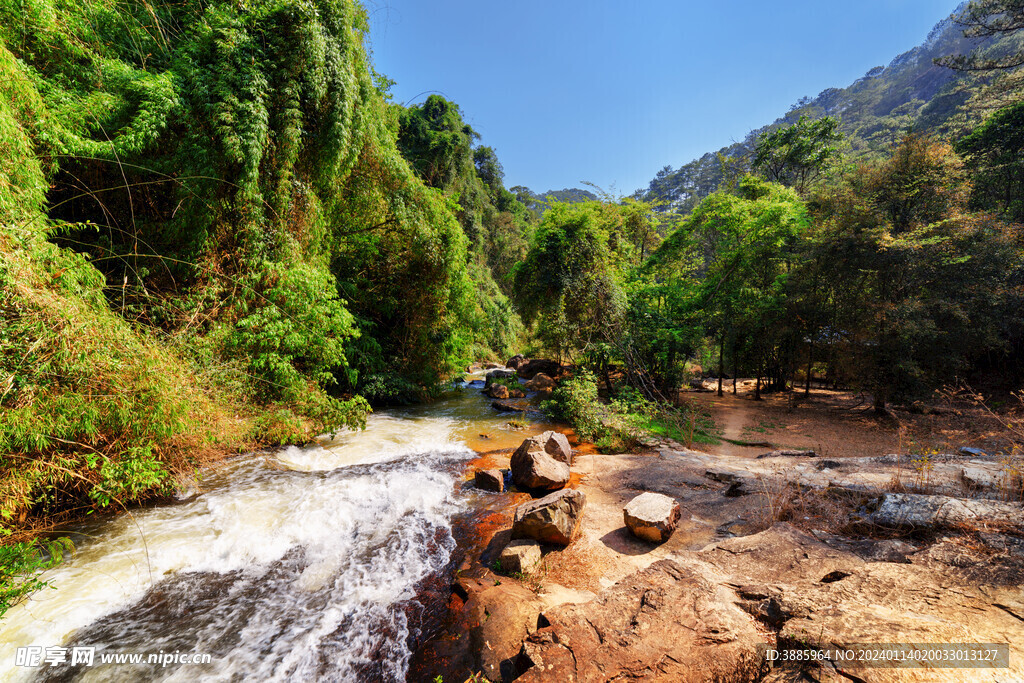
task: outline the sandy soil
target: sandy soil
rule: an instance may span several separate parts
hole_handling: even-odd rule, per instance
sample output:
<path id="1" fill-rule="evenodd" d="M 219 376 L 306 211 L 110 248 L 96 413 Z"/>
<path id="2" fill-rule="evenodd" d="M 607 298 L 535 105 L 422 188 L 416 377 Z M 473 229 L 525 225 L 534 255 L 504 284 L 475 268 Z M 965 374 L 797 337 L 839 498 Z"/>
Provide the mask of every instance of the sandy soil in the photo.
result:
<path id="1" fill-rule="evenodd" d="M 929 414 L 919 414 L 893 408 L 887 416 L 875 415 L 871 409 L 870 398 L 853 392 L 813 388 L 808 398 L 800 391 L 794 406 L 788 394 L 763 394 L 761 401 L 753 401 L 753 380 L 739 380 L 737 396 L 732 394 L 731 381 L 725 383 L 725 395 L 719 398 L 715 391 L 681 392 L 680 399 L 694 402 L 710 412 L 723 436 L 738 441 L 771 443 L 773 448 L 794 448 L 815 450 L 820 456 L 833 458 L 874 456 L 897 452 L 913 453 L 930 451 L 953 452 L 962 446 L 972 446 L 995 452 L 1011 448 L 1006 432 L 995 419 L 980 408 L 964 403 L 951 404 L 939 403 L 928 407 Z M 719 455 L 755 456 L 771 449 L 763 446 L 745 447 L 723 441 L 720 445 L 700 445 L 700 450 Z M 717 384 L 708 380 L 706 387 L 713 390 Z"/>

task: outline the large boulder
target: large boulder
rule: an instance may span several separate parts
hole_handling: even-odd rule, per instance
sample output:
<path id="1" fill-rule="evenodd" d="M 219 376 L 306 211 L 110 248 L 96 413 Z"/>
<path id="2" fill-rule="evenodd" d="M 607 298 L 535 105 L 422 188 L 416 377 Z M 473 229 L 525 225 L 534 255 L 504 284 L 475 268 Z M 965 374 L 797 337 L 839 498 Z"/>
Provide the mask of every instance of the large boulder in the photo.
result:
<path id="1" fill-rule="evenodd" d="M 687 683 L 710 681 L 757 682 L 768 670 L 767 661 L 760 647 L 768 638 L 759 634 L 753 619 L 736 605 L 736 595 L 710 578 L 699 565 L 689 566 L 670 560 L 662 560 L 612 586 L 589 603 L 556 607 L 542 614 L 547 625 L 526 638 L 515 663 L 520 682 L 642 680 Z"/>
<path id="2" fill-rule="evenodd" d="M 519 353 L 508 360 L 505 367 L 514 370 L 518 370 L 519 367 L 529 362 L 529 359 Z"/>
<path id="3" fill-rule="evenodd" d="M 552 360 L 540 359 L 533 359 L 519 366 L 516 371 L 521 378 L 528 379 L 533 379 L 538 373 L 543 373 L 551 377 L 557 376 L 560 372 L 561 368 L 560 364 Z"/>
<path id="4" fill-rule="evenodd" d="M 540 562 L 542 557 L 541 546 L 535 539 L 520 539 L 511 541 L 502 551 L 499 557 L 501 571 L 508 574 L 527 573 L 533 570 Z"/>
<path id="5" fill-rule="evenodd" d="M 680 505 L 676 500 L 665 495 L 652 492 L 645 492 L 631 500 L 623 509 L 624 522 L 633 535 L 641 539 L 656 543 L 661 543 L 667 541 L 676 529 L 681 513 Z"/>
<path id="6" fill-rule="evenodd" d="M 530 437 L 523 441 L 516 451 L 517 454 L 535 450 L 542 450 L 555 459 L 568 465 L 572 465 L 572 450 L 565 435 L 554 431 L 546 431 L 536 436 Z"/>
<path id="7" fill-rule="evenodd" d="M 548 491 L 562 488 L 568 483 L 570 476 L 570 470 L 567 464 L 556 459 L 540 448 L 525 449 L 521 446 L 511 457 L 510 464 L 513 480 L 517 487 L 523 490 L 539 490 Z"/>
<path id="8" fill-rule="evenodd" d="M 566 546 L 571 542 L 578 529 L 586 502 L 586 497 L 582 492 L 571 489 L 565 489 L 519 506 L 516 510 L 512 530 L 512 539 L 530 538 L 542 542 Z"/>
<path id="9" fill-rule="evenodd" d="M 516 376 L 516 372 L 512 370 L 502 369 L 496 369 L 488 372 L 485 377 L 485 388 L 490 386 L 494 383 L 496 379 L 509 379 Z"/>
<path id="10" fill-rule="evenodd" d="M 500 493 L 504 491 L 504 477 L 500 469 L 491 469 L 489 470 L 477 470 L 475 474 L 474 483 L 476 488 Z"/>
<path id="11" fill-rule="evenodd" d="M 492 384 L 484 389 L 484 393 L 492 398 L 499 399 L 506 399 L 510 398 L 510 391 L 506 386 L 499 384 Z"/>
<path id="12" fill-rule="evenodd" d="M 492 574 L 478 578 L 459 577 L 454 589 L 465 601 L 464 609 L 455 612 L 459 622 L 458 631 L 461 637 L 446 644 L 450 649 L 441 650 L 445 660 L 449 660 L 459 669 L 483 672 L 489 681 L 510 680 L 512 675 L 512 664 L 524 638 L 536 630 L 539 613 L 542 608 L 538 596 L 526 587 L 514 581 L 496 582 Z M 464 675 L 455 677 L 454 672 L 450 680 L 463 681 Z"/>
<path id="13" fill-rule="evenodd" d="M 534 391 L 551 390 L 556 386 L 556 382 L 551 377 L 544 373 L 541 372 L 536 374 L 533 378 L 526 382 L 525 387 L 529 390 Z"/>

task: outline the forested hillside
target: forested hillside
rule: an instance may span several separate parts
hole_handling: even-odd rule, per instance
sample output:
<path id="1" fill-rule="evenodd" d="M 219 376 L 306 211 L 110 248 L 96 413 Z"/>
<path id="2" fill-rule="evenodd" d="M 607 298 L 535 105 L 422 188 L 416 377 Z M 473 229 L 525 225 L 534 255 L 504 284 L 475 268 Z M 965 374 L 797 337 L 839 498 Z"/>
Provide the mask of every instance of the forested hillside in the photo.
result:
<path id="1" fill-rule="evenodd" d="M 817 95 L 803 97 L 773 123 L 748 133 L 742 141 L 704 155 L 677 168 L 665 166 L 646 187 L 636 192 L 635 197 L 684 211 L 692 210 L 696 203 L 751 168 L 753 151 L 759 136 L 770 130 L 795 123 L 801 116 L 816 118 L 827 116 L 836 118 L 846 138 L 850 160 L 884 158 L 906 133 L 945 135 L 961 135 L 997 108 L 1013 101 L 1002 96 L 992 86 L 993 76 L 955 70 L 944 65 L 955 62 L 948 57 L 968 54 L 975 50 L 989 58 L 1014 53 L 1020 49 L 1022 37 L 1012 32 L 995 32 L 965 37 L 965 25 L 950 18 L 937 23 L 921 45 L 895 57 L 888 65 L 872 67 L 862 77 L 845 88 L 827 88 Z M 963 2 L 953 16 L 963 15 L 969 3 Z"/>
<path id="2" fill-rule="evenodd" d="M 302 2 L 128 4 L 94 0 L 77 3 L 0 1 L 0 409 L 0 514 L 5 532 L 94 505 L 123 504 L 189 476 L 206 453 L 303 439 L 317 431 L 361 424 L 370 402 L 422 400 L 455 369 L 473 359 L 505 354 L 514 347 L 522 327 L 507 298 L 512 265 L 525 251 L 529 213 L 503 185 L 501 166 L 491 149 L 479 146 L 454 105 L 436 97 L 408 110 L 388 101 L 388 79 L 375 73 L 366 53 L 366 11 L 353 0 Z"/>

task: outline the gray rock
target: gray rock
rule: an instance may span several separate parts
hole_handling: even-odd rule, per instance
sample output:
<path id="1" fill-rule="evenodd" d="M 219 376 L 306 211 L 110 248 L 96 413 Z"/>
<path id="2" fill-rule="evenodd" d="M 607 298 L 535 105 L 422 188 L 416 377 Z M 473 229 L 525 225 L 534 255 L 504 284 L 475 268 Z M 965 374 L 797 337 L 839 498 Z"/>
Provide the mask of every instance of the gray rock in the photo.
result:
<path id="1" fill-rule="evenodd" d="M 565 435 L 554 431 L 546 431 L 536 436 L 528 437 L 517 449 L 516 453 L 534 450 L 542 450 L 555 459 L 568 465 L 572 465 L 572 450 Z"/>
<path id="2" fill-rule="evenodd" d="M 536 540 L 530 539 L 512 540 L 503 550 L 499 557 L 501 571 L 505 573 L 527 573 L 533 570 L 540 562 L 542 557 L 541 546 Z"/>
<path id="3" fill-rule="evenodd" d="M 538 449 L 526 450 L 521 447 L 511 457 L 510 464 L 513 480 L 517 487 L 524 490 L 553 490 L 562 488 L 568 483 L 570 475 L 569 465 L 557 460 L 543 450 Z"/>
<path id="4" fill-rule="evenodd" d="M 870 516 L 870 521 L 881 526 L 931 528 L 990 523 L 1013 525 L 1024 525 L 1024 509 L 1018 504 L 966 499 L 934 495 L 904 494 L 886 494 L 877 500 L 877 506 Z"/>
<path id="5" fill-rule="evenodd" d="M 891 539 L 880 541 L 872 546 L 868 555 L 869 559 L 879 562 L 909 563 L 908 556 L 918 551 L 916 547 L 908 543 L 899 540 Z"/>
<path id="6" fill-rule="evenodd" d="M 512 530 L 512 539 L 530 538 L 545 543 L 568 545 L 572 540 L 578 529 L 586 502 L 586 497 L 582 492 L 571 489 L 565 489 L 519 506 L 516 510 Z"/>
<path id="7" fill-rule="evenodd" d="M 681 513 L 680 504 L 675 500 L 666 495 L 650 492 L 645 492 L 631 500 L 623 509 L 624 523 L 634 536 L 644 540 L 656 543 L 662 543 L 668 540 L 676 529 Z"/>
<path id="8" fill-rule="evenodd" d="M 488 470 L 477 470 L 475 474 L 474 483 L 477 488 L 500 493 L 504 491 L 504 477 L 501 471 L 496 469 Z"/>
<path id="9" fill-rule="evenodd" d="M 760 459 L 780 457 L 816 457 L 817 454 L 812 450 L 783 449 L 781 450 L 776 450 L 756 456 L 756 459 Z"/>
<path id="10" fill-rule="evenodd" d="M 982 449 L 971 447 L 961 447 L 959 450 L 960 453 L 964 455 L 977 456 L 985 456 L 989 454 Z"/>

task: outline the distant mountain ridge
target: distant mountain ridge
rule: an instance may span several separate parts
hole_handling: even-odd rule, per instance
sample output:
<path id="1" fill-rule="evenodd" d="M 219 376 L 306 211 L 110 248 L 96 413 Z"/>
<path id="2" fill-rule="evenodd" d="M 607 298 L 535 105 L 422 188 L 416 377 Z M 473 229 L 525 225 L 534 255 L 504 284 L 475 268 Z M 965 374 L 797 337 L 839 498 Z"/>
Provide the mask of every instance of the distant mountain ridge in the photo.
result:
<path id="1" fill-rule="evenodd" d="M 571 203 L 577 203 L 596 200 L 597 196 L 592 192 L 578 188 L 564 188 L 560 190 L 549 190 L 543 193 L 536 193 L 524 186 L 517 186 L 510 189 L 526 207 L 539 218 L 547 208 L 547 204 L 550 199 L 560 202 Z"/>
<path id="2" fill-rule="evenodd" d="M 966 53 L 979 46 L 989 46 L 964 37 L 962 29 L 950 16 L 934 25 L 922 44 L 897 56 L 886 66 L 876 66 L 845 88 L 827 88 L 814 97 L 802 97 L 787 113 L 772 123 L 749 133 L 742 141 L 706 154 L 676 169 L 666 165 L 646 187 L 636 191 L 635 197 L 662 203 L 663 207 L 686 211 L 720 187 L 727 176 L 747 170 L 753 149 L 759 136 L 772 128 L 795 123 L 802 114 L 815 118 L 828 115 L 840 118 L 840 128 L 849 141 L 853 158 L 881 154 L 910 130 L 940 133 L 947 132 L 950 123 L 971 94 L 959 86 L 963 81 L 963 75 L 951 69 L 934 64 L 933 59 L 953 54 Z M 968 3 L 963 1 L 952 15 L 960 13 Z"/>

